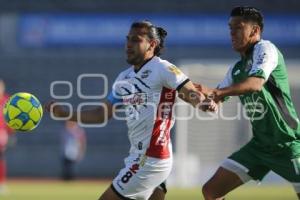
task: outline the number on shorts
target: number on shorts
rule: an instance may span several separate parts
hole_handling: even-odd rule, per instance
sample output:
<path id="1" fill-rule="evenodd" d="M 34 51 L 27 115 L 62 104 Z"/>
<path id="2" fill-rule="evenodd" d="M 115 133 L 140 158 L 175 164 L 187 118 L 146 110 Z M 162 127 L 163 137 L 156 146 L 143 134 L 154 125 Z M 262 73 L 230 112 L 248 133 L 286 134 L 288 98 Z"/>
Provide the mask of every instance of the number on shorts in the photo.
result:
<path id="1" fill-rule="evenodd" d="M 123 183 L 127 183 L 133 175 L 134 174 L 136 174 L 139 169 L 139 164 L 134 164 L 128 169 L 131 171 L 127 171 L 125 175 L 123 176 L 122 176 L 121 180 Z"/>
<path id="2" fill-rule="evenodd" d="M 123 183 L 127 183 L 129 181 L 133 174 L 132 173 L 128 171 L 129 172 L 125 172 L 127 173 L 121 178 L 121 180 Z"/>

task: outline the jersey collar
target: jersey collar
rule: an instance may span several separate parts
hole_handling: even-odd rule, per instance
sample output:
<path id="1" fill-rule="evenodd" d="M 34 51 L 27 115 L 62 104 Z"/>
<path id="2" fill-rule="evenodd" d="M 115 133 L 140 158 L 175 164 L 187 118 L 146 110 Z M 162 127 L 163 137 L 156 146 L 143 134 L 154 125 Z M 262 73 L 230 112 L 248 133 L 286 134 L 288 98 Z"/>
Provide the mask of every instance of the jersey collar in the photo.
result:
<path id="1" fill-rule="evenodd" d="M 144 62 L 142 66 L 138 69 L 136 71 L 134 68 L 134 72 L 137 74 L 148 62 L 149 64 L 149 60 L 150 61 L 156 56 L 154 56 Z"/>
<path id="2" fill-rule="evenodd" d="M 260 42 L 260 41 L 261 40 L 257 41 L 248 48 L 245 54 L 245 58 L 247 59 L 252 55 L 255 45 Z"/>

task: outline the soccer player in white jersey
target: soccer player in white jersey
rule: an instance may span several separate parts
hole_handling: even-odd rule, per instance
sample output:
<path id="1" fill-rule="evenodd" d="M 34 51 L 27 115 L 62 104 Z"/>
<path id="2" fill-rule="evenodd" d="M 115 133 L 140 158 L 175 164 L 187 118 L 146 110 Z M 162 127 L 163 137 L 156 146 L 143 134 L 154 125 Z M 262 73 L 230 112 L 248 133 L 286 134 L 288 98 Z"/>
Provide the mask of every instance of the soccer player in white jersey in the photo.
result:
<path id="1" fill-rule="evenodd" d="M 127 62 L 133 66 L 120 73 L 115 82 L 112 90 L 105 103 L 107 107 L 107 113 L 102 106 L 93 110 L 81 111 L 81 113 L 73 113 L 71 120 L 77 121 L 78 114 L 80 114 L 82 123 L 101 123 L 107 118 L 111 118 L 115 110 L 122 107 L 125 111 L 128 128 L 128 134 L 131 147 L 129 152 L 129 156 L 125 159 L 125 166 L 114 179 L 110 187 L 101 195 L 100 200 L 119 200 L 123 199 L 156 200 L 164 200 L 166 189 L 164 182 L 170 174 L 172 163 L 172 149 L 170 139 L 170 130 L 174 123 L 174 119 L 172 110 L 177 91 L 181 98 L 195 107 L 204 110 L 214 111 L 217 107 L 213 101 L 206 99 L 202 93 L 198 92 L 186 75 L 171 63 L 158 57 L 164 46 L 164 40 L 167 34 L 163 28 L 155 26 L 148 21 L 142 21 L 133 23 L 127 36 L 126 52 L 127 54 Z M 57 117 L 64 117 L 70 114 L 57 105 L 51 110 L 51 103 L 45 107 Z"/>

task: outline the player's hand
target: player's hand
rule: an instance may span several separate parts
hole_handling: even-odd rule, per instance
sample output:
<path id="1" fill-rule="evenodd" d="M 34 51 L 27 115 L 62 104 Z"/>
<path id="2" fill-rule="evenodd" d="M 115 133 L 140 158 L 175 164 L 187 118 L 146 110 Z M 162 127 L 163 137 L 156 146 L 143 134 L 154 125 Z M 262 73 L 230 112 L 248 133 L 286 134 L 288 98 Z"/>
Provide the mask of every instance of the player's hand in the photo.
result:
<path id="1" fill-rule="evenodd" d="M 200 92 L 202 93 L 202 86 L 200 84 L 194 83 L 193 82 L 194 87 Z"/>
<path id="2" fill-rule="evenodd" d="M 211 99 L 213 99 L 217 104 L 223 101 L 224 98 L 221 96 L 221 91 L 217 89 L 214 89 L 212 93 L 209 95 Z"/>
<path id="3" fill-rule="evenodd" d="M 217 112 L 218 110 L 218 106 L 213 99 L 209 98 L 207 98 L 203 101 L 202 102 L 200 106 L 200 109 L 204 111 L 205 112 Z"/>
<path id="4" fill-rule="evenodd" d="M 67 111 L 64 110 L 62 106 L 59 105 L 55 105 L 56 102 L 55 101 L 51 101 L 47 103 L 44 106 L 45 110 L 52 114 L 56 117 L 65 117 L 69 115 L 67 112 Z"/>

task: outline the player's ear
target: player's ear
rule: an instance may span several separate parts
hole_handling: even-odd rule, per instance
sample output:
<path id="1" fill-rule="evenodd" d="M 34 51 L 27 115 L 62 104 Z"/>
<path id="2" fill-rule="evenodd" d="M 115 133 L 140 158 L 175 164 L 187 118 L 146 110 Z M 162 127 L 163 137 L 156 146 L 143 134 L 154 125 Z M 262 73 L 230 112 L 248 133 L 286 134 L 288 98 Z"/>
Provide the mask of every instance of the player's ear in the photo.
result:
<path id="1" fill-rule="evenodd" d="M 151 40 L 150 43 L 148 50 L 153 49 L 154 50 L 158 44 L 156 40 Z"/>
<path id="2" fill-rule="evenodd" d="M 252 30 L 250 36 L 252 37 L 256 35 L 257 33 L 258 35 L 260 31 L 260 27 L 257 25 L 253 25 Z"/>

